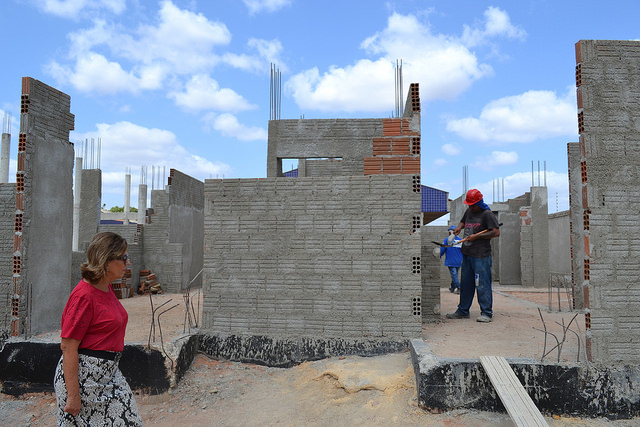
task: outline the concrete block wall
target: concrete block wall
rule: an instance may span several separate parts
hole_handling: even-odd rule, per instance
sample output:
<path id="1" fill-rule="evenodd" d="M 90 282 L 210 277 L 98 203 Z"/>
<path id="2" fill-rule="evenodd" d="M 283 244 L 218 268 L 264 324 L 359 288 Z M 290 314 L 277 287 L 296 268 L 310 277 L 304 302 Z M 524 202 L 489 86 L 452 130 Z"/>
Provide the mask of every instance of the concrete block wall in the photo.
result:
<path id="1" fill-rule="evenodd" d="M 582 40 L 576 43 L 576 76 L 582 200 L 584 259 L 583 270 L 587 336 L 587 354 L 590 360 L 601 363 L 623 362 L 637 364 L 640 360 L 640 289 L 638 260 L 640 256 L 640 231 L 636 225 L 640 202 L 640 135 L 638 122 L 640 107 L 637 95 L 640 91 L 640 41 Z M 574 242 L 574 247 L 581 242 Z"/>
<path id="2" fill-rule="evenodd" d="M 149 223 L 144 226 L 143 240 L 144 254 L 144 264 L 146 269 L 150 269 L 156 276 L 163 289 L 167 292 L 179 292 L 182 287 L 181 283 L 183 275 L 182 262 L 183 244 L 170 242 L 169 215 L 169 190 L 151 190 L 151 208 L 154 214 L 149 217 Z"/>
<path id="3" fill-rule="evenodd" d="M 503 224 L 500 228 L 500 235 L 496 243 L 499 247 L 500 261 L 498 266 L 499 272 L 499 281 L 501 285 L 522 285 L 520 255 L 521 247 L 521 238 L 520 217 L 519 212 L 500 211 L 498 215 L 499 223 Z"/>
<path id="4" fill-rule="evenodd" d="M 533 226 L 530 206 L 519 208 L 520 226 L 520 265 L 521 283 L 523 286 L 530 287 L 534 286 L 534 274 L 533 251 Z"/>
<path id="5" fill-rule="evenodd" d="M 549 237 L 549 271 L 554 274 L 571 275 L 570 242 L 570 219 L 569 210 L 552 213 L 548 215 Z"/>
<path id="6" fill-rule="evenodd" d="M 13 281 L 12 283 L 13 269 L 14 235 L 15 211 L 16 183 L 4 183 L 0 185 L 0 256 L 3 262 L 0 262 L 0 333 L 8 333 L 11 329 L 11 321 L 12 317 L 11 308 L 11 304 L 13 292 Z"/>
<path id="7" fill-rule="evenodd" d="M 282 176 L 282 159 L 321 159 L 328 158 L 341 159 L 339 173 L 344 176 L 357 175 L 362 175 L 364 158 L 371 155 L 373 148 L 373 137 L 383 137 L 383 126 L 382 119 L 329 119 L 313 120 L 301 119 L 299 120 L 273 120 L 269 122 L 268 136 L 269 142 L 267 157 L 267 177 L 277 177 Z"/>
<path id="8" fill-rule="evenodd" d="M 79 222 L 79 232 L 78 247 L 79 251 L 84 251 L 93 237 L 98 231 L 101 217 L 102 171 L 98 169 L 83 169 L 81 172 L 80 211 Z"/>
<path id="9" fill-rule="evenodd" d="M 171 169 L 169 179 L 169 242 L 183 244 L 182 257 L 182 276 L 178 290 L 185 289 L 189 283 L 193 287 L 200 287 L 202 283 L 202 277 L 201 272 L 203 263 L 204 227 L 204 183 L 175 169 Z"/>
<path id="10" fill-rule="evenodd" d="M 583 234 L 584 234 L 582 204 L 582 181 L 580 167 L 580 147 L 579 143 L 567 143 L 568 155 L 569 200 L 570 208 L 570 244 L 572 292 L 574 309 L 582 309 L 585 307 L 584 302 L 584 266 L 585 256 Z"/>
<path id="11" fill-rule="evenodd" d="M 70 97 L 63 93 L 35 79 L 25 76 L 22 80 L 21 114 L 16 179 L 16 193 L 13 268 L 12 335 L 30 335 L 58 328 L 63 307 L 66 302 L 71 274 L 73 221 L 73 196 L 72 192 L 74 153 L 73 145 L 69 141 L 69 133 L 74 127 L 74 116 L 70 112 Z"/>
<path id="12" fill-rule="evenodd" d="M 547 191 L 547 187 L 531 187 L 530 205 L 519 208 L 520 222 L 520 264 L 522 285 L 532 287 L 547 288 L 549 283 L 549 225 Z"/>
<path id="13" fill-rule="evenodd" d="M 432 241 L 442 242 L 448 234 L 447 226 L 424 226 L 420 228 L 422 252 L 422 318 L 423 322 L 431 322 L 441 320 L 440 313 L 444 310 L 441 308 L 440 291 L 441 288 L 449 288 L 450 284 L 450 275 L 448 269 L 444 264 L 444 258 L 439 258 L 439 253 L 440 247 L 432 243 Z"/>
<path id="14" fill-rule="evenodd" d="M 402 340 L 421 335 L 421 236 L 414 224 L 420 217 L 420 192 L 415 192 L 412 175 L 380 175 L 307 178 L 230 179 L 205 181 L 205 232 L 203 328 L 214 333 L 335 338 L 381 338 Z"/>

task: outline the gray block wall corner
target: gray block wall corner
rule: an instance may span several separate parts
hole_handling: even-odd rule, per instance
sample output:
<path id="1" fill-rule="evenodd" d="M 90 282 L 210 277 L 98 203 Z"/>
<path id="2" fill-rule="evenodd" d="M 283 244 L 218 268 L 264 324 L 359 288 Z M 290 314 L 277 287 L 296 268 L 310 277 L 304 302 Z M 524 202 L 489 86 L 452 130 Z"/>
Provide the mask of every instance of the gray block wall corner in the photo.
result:
<path id="1" fill-rule="evenodd" d="M 637 170 L 640 159 L 640 135 L 637 122 L 640 112 L 636 94 L 640 91 L 640 41 L 582 40 L 576 43 L 576 76 L 582 193 L 583 237 L 585 251 L 584 270 L 584 285 L 587 335 L 587 350 L 590 360 L 600 363 L 625 363 L 636 364 L 640 362 L 640 289 L 638 260 L 640 256 L 640 230 L 633 226 L 637 221 L 638 204 L 640 200 L 640 175 Z"/>
<path id="2" fill-rule="evenodd" d="M 190 282 L 193 288 L 201 285 L 202 275 L 198 275 L 203 266 L 204 224 L 204 183 L 176 170 L 171 168 L 168 185 L 163 190 L 151 190 L 151 207 L 154 213 L 150 217 L 150 222 L 144 226 L 143 244 L 144 248 L 144 266 L 157 275 L 158 280 L 166 292 L 180 292 L 186 288 Z"/>
<path id="3" fill-rule="evenodd" d="M 12 334 L 17 335 L 24 333 L 30 335 L 57 329 L 66 299 L 71 278 L 73 219 L 73 196 L 72 192 L 74 152 L 73 146 L 69 141 L 69 132 L 74 128 L 74 116 L 70 112 L 70 97 L 63 93 L 35 79 L 24 77 L 22 81 L 21 114 L 16 181 L 16 220 L 14 248 L 14 289 L 20 300 L 20 308 L 12 326 Z"/>

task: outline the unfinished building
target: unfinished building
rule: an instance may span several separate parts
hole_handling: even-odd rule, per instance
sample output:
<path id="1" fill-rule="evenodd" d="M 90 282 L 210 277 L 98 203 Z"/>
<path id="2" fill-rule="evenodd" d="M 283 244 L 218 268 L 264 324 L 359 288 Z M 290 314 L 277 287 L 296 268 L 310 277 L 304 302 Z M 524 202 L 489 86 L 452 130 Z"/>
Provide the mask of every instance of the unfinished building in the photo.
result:
<path id="1" fill-rule="evenodd" d="M 411 84 L 404 117 L 384 119 L 274 120 L 269 122 L 269 142 L 266 179 L 205 180 L 205 246 L 204 263 L 203 350 L 214 356 L 282 365 L 339 354 L 376 354 L 405 348 L 409 339 L 421 336 L 421 243 L 419 230 L 421 221 L 420 150 L 420 105 L 418 84 Z M 298 159 L 302 167 L 297 178 L 284 177 L 282 159 Z"/>

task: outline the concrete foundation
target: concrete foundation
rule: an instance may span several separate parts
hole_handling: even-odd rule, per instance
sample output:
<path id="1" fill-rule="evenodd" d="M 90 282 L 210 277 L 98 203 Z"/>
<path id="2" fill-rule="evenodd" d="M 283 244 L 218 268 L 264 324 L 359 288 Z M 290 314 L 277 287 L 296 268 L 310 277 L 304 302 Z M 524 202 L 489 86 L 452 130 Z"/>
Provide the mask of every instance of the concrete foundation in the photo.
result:
<path id="1" fill-rule="evenodd" d="M 141 345 L 125 345 L 119 366 L 130 387 L 134 390 L 150 394 L 159 394 L 165 392 L 179 381 L 191 364 L 198 350 L 200 337 L 196 334 L 188 337 L 182 337 L 169 345 L 177 348 L 175 358 L 171 359 L 156 349 L 147 349 Z M 61 355 L 60 344 L 51 342 L 26 341 L 12 339 L 3 343 L 0 353 L 0 381 L 3 393 L 16 396 L 26 393 L 37 392 L 53 392 L 53 380 L 56 367 Z"/>
<path id="2" fill-rule="evenodd" d="M 529 359 L 507 359 L 510 365 L 521 383 L 540 411 L 548 415 L 559 414 L 620 419 L 631 418 L 640 415 L 640 367 L 633 365 L 603 367 L 597 368 L 591 365 L 573 365 L 541 364 Z M 416 379 L 419 406 L 428 410 L 445 411 L 462 408 L 470 408 L 481 410 L 507 412 L 478 359 L 440 359 L 433 356 L 424 340 L 411 340 L 410 346 Z"/>

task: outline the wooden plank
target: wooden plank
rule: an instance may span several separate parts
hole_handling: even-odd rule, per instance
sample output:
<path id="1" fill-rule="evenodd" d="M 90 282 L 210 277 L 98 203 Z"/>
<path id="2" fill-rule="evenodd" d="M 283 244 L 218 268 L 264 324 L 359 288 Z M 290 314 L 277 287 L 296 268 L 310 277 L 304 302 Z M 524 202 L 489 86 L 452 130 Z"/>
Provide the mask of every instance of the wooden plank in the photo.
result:
<path id="1" fill-rule="evenodd" d="M 504 357 L 496 356 L 481 356 L 480 359 L 483 367 L 511 418 L 518 427 L 527 427 L 531 426 L 548 427 L 547 423 L 538 409 L 520 382 Z"/>

